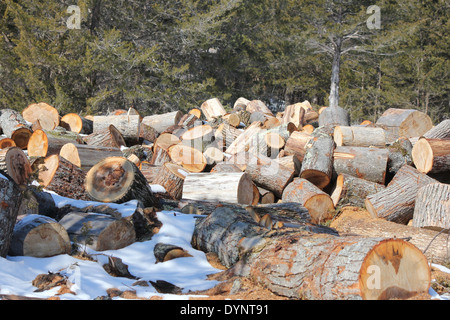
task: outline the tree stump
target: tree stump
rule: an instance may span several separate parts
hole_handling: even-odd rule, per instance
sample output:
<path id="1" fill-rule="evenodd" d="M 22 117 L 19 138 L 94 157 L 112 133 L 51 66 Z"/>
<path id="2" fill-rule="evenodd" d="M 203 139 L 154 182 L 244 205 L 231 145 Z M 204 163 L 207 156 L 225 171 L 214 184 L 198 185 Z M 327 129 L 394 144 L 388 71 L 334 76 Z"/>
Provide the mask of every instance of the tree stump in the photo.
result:
<path id="1" fill-rule="evenodd" d="M 71 250 L 71 243 L 67 231 L 55 220 L 46 216 L 38 215 L 32 214 L 34 215 L 28 215 L 19 220 L 14 227 L 14 231 L 9 252 L 9 255 L 14 256 L 48 257 L 63 254 L 70 254 Z"/>
<path id="2" fill-rule="evenodd" d="M 414 146 L 412 150 L 412 158 L 415 166 L 420 172 L 425 173 L 438 173 L 443 172 L 450 171 L 450 139 L 438 139 L 420 138 Z"/>
<path id="3" fill-rule="evenodd" d="M 136 165 L 125 158 L 121 157 L 110 157 L 101 161 L 90 169 L 86 176 L 85 183 L 86 191 L 91 198 L 96 201 L 105 202 L 121 203 L 136 199 L 141 201 L 146 207 L 158 207 L 158 202 L 150 189 L 146 179 L 139 170 Z"/>
<path id="4" fill-rule="evenodd" d="M 420 227 L 439 231 L 446 229 L 448 234 L 450 231 L 450 184 L 435 183 L 431 183 L 419 189 L 417 195 L 415 202 L 414 213 L 412 223 L 413 227 Z"/>

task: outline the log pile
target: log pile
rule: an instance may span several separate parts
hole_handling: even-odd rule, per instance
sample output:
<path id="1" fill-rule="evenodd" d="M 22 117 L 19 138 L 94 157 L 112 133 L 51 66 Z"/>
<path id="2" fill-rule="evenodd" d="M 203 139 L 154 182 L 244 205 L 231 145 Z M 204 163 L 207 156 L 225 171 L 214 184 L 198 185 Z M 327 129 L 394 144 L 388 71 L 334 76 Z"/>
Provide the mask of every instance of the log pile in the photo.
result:
<path id="1" fill-rule="evenodd" d="M 323 299 L 375 299 L 406 298 L 428 290 L 430 273 L 426 255 L 416 245 L 398 237 L 392 232 L 387 236 L 366 231 L 361 223 L 349 223 L 344 232 L 328 227 L 340 214 L 343 208 L 355 207 L 367 210 L 372 219 L 382 220 L 381 226 L 399 225 L 405 238 L 419 229 L 426 231 L 429 241 L 450 229 L 450 189 L 447 183 L 450 170 L 450 134 L 447 120 L 434 126 L 427 115 L 415 110 L 389 109 L 376 121 L 352 125 L 346 110 L 339 107 L 314 107 L 307 101 L 286 106 L 284 112 L 273 113 L 262 100 L 241 98 L 230 108 L 213 98 L 186 112 L 178 111 L 143 116 L 134 109 L 93 116 L 72 113 L 61 116 L 47 103 L 32 104 L 21 113 L 9 109 L 0 111 L 0 127 L 5 135 L 0 138 L 1 195 L 6 194 L 0 208 L 6 212 L 0 223 L 0 252 L 40 256 L 67 252 L 67 238 L 81 237 L 87 225 L 96 225 L 91 247 L 98 251 L 126 246 L 135 241 L 150 222 L 144 213 L 171 207 L 184 213 L 202 215 L 195 228 L 192 243 L 197 249 L 217 255 L 230 274 L 248 276 L 278 294 L 294 298 Z M 48 203 L 48 190 L 71 199 L 121 204 L 136 199 L 140 208 L 129 220 L 116 215 L 105 217 L 93 211 L 43 209 Z M 36 219 L 15 236 L 13 228 L 24 192 L 37 185 L 41 188 L 34 195 L 39 207 L 38 215 L 52 214 L 52 220 Z M 20 239 L 30 234 L 42 234 L 52 226 L 56 233 L 45 239 L 58 239 L 60 244 L 45 253 L 34 243 L 12 246 L 12 239 Z M 440 255 L 439 262 L 450 261 L 450 257 Z M 160 193 L 154 192 L 155 185 L 164 190 Z M 372 278 L 376 270 L 380 278 Z"/>

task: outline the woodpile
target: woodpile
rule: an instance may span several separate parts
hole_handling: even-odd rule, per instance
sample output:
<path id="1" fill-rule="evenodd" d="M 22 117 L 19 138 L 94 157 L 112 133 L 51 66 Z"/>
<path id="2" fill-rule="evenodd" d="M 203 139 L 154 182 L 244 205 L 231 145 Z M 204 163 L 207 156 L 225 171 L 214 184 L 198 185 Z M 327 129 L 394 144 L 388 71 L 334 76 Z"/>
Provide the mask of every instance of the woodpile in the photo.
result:
<path id="1" fill-rule="evenodd" d="M 133 108 L 93 116 L 71 113 L 60 116 L 54 108 L 44 103 L 29 105 L 22 113 L 7 109 L 0 112 L 0 126 L 4 135 L 0 139 L 0 196 L 0 253 L 3 257 L 10 251 L 22 255 L 45 256 L 67 251 L 67 239 L 81 241 L 98 251 L 124 247 L 136 241 L 152 223 L 151 211 L 172 207 L 184 213 L 200 215 L 191 242 L 196 248 L 216 255 L 231 275 L 250 276 L 273 292 L 290 298 L 327 299 L 377 299 L 406 298 L 427 291 L 430 285 L 429 253 L 436 252 L 436 261 L 449 262 L 449 244 L 442 241 L 442 236 L 450 232 L 450 189 L 447 183 L 450 169 L 450 128 L 448 120 L 434 126 L 427 115 L 415 110 L 389 109 L 376 121 L 353 125 L 346 110 L 339 107 L 314 107 L 307 101 L 288 105 L 283 112 L 273 113 L 262 100 L 240 97 L 230 108 L 214 97 L 190 110 L 143 116 Z M 49 191 L 61 196 L 82 201 L 121 204 L 137 200 L 138 208 L 131 217 L 123 218 L 118 213 L 98 214 L 98 208 L 82 212 L 76 208 L 54 208 Z M 34 190 L 37 184 L 41 187 L 30 196 L 37 204 L 37 213 L 53 219 L 17 220 L 20 204 L 31 199 L 24 190 Z M 367 210 L 369 217 L 365 221 L 349 218 L 342 229 L 328 227 L 349 207 Z M 187 256 L 179 247 L 161 243 L 155 251 L 161 261 Z M 424 249 L 426 241 L 446 248 Z M 57 226 L 44 240 L 37 236 L 51 231 L 51 226 Z"/>

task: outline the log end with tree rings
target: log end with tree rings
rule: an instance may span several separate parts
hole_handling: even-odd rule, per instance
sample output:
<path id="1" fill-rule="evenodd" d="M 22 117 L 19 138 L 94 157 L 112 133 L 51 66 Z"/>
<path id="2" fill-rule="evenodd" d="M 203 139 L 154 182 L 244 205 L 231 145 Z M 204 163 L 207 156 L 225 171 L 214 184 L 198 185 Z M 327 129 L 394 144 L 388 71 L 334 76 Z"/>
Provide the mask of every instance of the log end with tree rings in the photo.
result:
<path id="1" fill-rule="evenodd" d="M 12 133 L 11 138 L 15 143 L 17 147 L 19 147 L 22 149 L 26 149 L 28 144 L 28 142 L 32 134 L 32 132 L 30 128 L 26 127 L 22 127 L 17 129 Z"/>
<path id="2" fill-rule="evenodd" d="M 13 179 L 16 184 L 22 185 L 27 183 L 32 171 L 30 162 L 29 162 L 28 158 L 21 148 L 17 147 L 11 147 L 0 150 L 0 169 L 6 169 L 7 174 Z"/>
<path id="3" fill-rule="evenodd" d="M 31 123 L 38 121 L 44 130 L 54 130 L 58 126 L 60 122 L 60 118 L 58 110 L 46 103 L 43 102 L 31 104 L 26 108 L 22 111 L 22 115 L 25 120 Z"/>
<path id="4" fill-rule="evenodd" d="M 361 295 L 365 300 L 386 300 L 395 298 L 406 299 L 423 292 L 428 292 L 431 280 L 431 274 L 426 257 L 422 253 L 418 248 L 408 242 L 398 239 L 387 239 L 374 246 L 367 254 L 361 266 L 359 280 Z"/>
<path id="5" fill-rule="evenodd" d="M 4 138 L 0 140 L 0 149 L 5 149 L 9 147 L 15 147 L 16 145 L 14 141 L 10 138 Z"/>
<path id="6" fill-rule="evenodd" d="M 191 172 L 196 173 L 202 172 L 205 168 L 207 164 L 207 160 L 201 151 L 192 147 L 181 144 L 177 144 L 170 147 L 168 152 L 173 162 L 184 167 L 187 171 Z"/>
<path id="7" fill-rule="evenodd" d="M 48 147 L 48 138 L 46 134 L 43 130 L 38 129 L 33 132 L 33 133 L 29 139 L 27 146 L 27 150 L 29 158 L 30 157 L 44 157 L 47 155 Z"/>
<path id="8" fill-rule="evenodd" d="M 38 182 L 41 186 L 46 187 L 50 184 L 54 177 L 55 173 L 59 166 L 59 155 L 51 155 L 45 158 L 39 158 L 34 161 L 32 167 L 33 172 L 37 173 Z"/>
<path id="9" fill-rule="evenodd" d="M 429 173 L 436 173 L 448 171 L 450 170 L 450 139 L 436 139 L 420 138 L 415 144 L 412 150 L 412 157 L 414 164 L 418 171 L 426 174 Z"/>

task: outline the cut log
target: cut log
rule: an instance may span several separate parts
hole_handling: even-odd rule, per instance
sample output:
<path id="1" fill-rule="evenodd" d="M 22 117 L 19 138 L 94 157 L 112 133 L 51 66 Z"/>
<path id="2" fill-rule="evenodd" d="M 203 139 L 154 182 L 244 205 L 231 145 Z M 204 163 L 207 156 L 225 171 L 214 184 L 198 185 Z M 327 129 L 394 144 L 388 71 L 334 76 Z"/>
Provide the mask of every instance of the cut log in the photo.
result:
<path id="1" fill-rule="evenodd" d="M 226 114 L 227 113 L 218 98 L 213 98 L 206 101 L 201 105 L 201 109 L 207 121 L 210 121 L 214 119 L 214 118 L 218 118 Z"/>
<path id="2" fill-rule="evenodd" d="M 31 166 L 30 162 L 28 158 L 21 148 L 17 147 L 11 147 L 0 150 L 0 170 L 4 170 L 13 180 L 16 184 L 21 185 L 28 184 L 30 176 L 32 172 Z"/>
<path id="3" fill-rule="evenodd" d="M 443 172 L 450 171 L 450 139 L 438 139 L 420 138 L 414 146 L 412 150 L 412 159 L 416 168 L 423 173 L 438 173 Z"/>
<path id="4" fill-rule="evenodd" d="M 311 106 L 309 103 L 303 102 L 287 106 L 285 109 L 283 117 L 283 123 L 287 124 L 287 123 L 291 122 L 294 123 L 297 128 L 302 128 L 305 120 L 305 115 L 307 111 L 313 111 Z"/>
<path id="5" fill-rule="evenodd" d="M 210 172 L 213 173 L 217 173 L 236 172 L 242 172 L 242 170 L 237 166 L 235 164 L 223 162 L 219 162 L 221 163 L 218 163 L 212 168 Z"/>
<path id="6" fill-rule="evenodd" d="M 310 134 L 314 131 L 315 127 L 313 125 L 309 124 L 305 125 L 304 125 L 302 129 L 303 132 L 309 134 Z"/>
<path id="7" fill-rule="evenodd" d="M 153 148 L 154 148 L 154 152 L 156 152 L 158 147 L 163 148 L 161 149 L 167 150 L 172 146 L 181 143 L 181 140 L 176 136 L 170 133 L 162 133 L 156 140 L 154 143 Z"/>
<path id="8" fill-rule="evenodd" d="M 77 150 L 80 159 L 81 165 L 81 169 L 86 172 L 95 165 L 101 160 L 110 157 L 115 157 L 119 156 L 119 157 L 123 155 L 119 149 L 115 148 L 96 146 L 92 146 L 80 144 L 74 144 Z"/>
<path id="9" fill-rule="evenodd" d="M 42 102 L 40 103 L 34 103 L 30 105 L 22 111 L 22 115 L 25 120 L 32 123 L 39 121 L 41 127 L 45 130 L 54 130 L 58 126 L 60 122 L 60 118 L 59 113 L 55 108 L 46 103 Z"/>
<path id="10" fill-rule="evenodd" d="M 196 125 L 201 123 L 201 122 L 198 117 L 194 114 L 191 114 L 189 113 L 182 116 L 178 124 L 176 124 L 180 126 L 187 129 L 190 129 Z"/>
<path id="11" fill-rule="evenodd" d="M 281 198 L 283 202 L 299 202 L 308 210 L 314 223 L 319 223 L 328 221 L 333 217 L 335 208 L 331 197 L 309 181 L 302 178 L 295 178 L 285 189 Z"/>
<path id="12" fill-rule="evenodd" d="M 284 147 L 286 139 L 288 140 L 290 133 L 287 129 L 288 124 L 284 124 L 270 129 L 263 129 L 255 134 L 254 135 L 250 144 L 249 145 L 249 152 L 250 152 L 256 155 L 260 154 L 266 156 L 273 158 L 277 157 L 280 151 Z"/>
<path id="13" fill-rule="evenodd" d="M 268 204 L 275 203 L 275 198 L 276 198 L 273 192 L 270 191 L 260 187 L 258 187 L 258 190 L 260 194 L 260 203 L 263 204 Z"/>
<path id="14" fill-rule="evenodd" d="M 4 134 L 7 138 L 11 138 L 15 142 L 16 146 L 22 149 L 26 149 L 29 139 L 32 135 L 32 131 L 19 112 L 11 109 L 2 110 L 0 118 L 0 128 L 2 128 Z"/>
<path id="15" fill-rule="evenodd" d="M 368 212 L 364 211 L 352 211 L 353 208 L 349 208 L 330 224 L 331 227 L 336 229 L 341 235 L 348 234 L 355 234 L 367 237 L 376 237 L 391 238 L 408 239 L 408 242 L 415 246 L 424 253 L 429 262 L 445 265 L 446 263 L 450 262 L 448 236 L 447 234 L 440 234 L 436 231 L 404 225 L 380 219 L 372 218 Z"/>
<path id="16" fill-rule="evenodd" d="M 357 236 L 340 237 L 326 232 L 324 227 L 314 231 L 305 231 L 300 228 L 287 231 L 269 232 L 254 221 L 250 214 L 223 207 L 217 209 L 210 215 L 199 222 L 195 228 L 192 243 L 194 247 L 205 252 L 215 253 L 222 264 L 233 269 L 226 271 L 232 275 L 245 276 L 275 293 L 292 299 L 327 300 L 344 300 L 408 298 L 419 293 L 426 293 L 430 287 L 431 273 L 425 256 L 414 246 L 403 240 L 395 239 L 370 238 Z"/>
<path id="17" fill-rule="evenodd" d="M 155 130 L 155 129 L 148 125 L 143 123 L 141 123 L 140 127 L 140 131 L 139 136 L 140 138 L 150 142 L 155 142 L 159 135 L 159 132 Z"/>
<path id="18" fill-rule="evenodd" d="M 45 158 L 38 158 L 33 164 L 33 169 L 37 174 L 39 184 L 48 190 L 52 191 L 64 197 L 81 200 L 91 200 L 86 193 L 84 185 L 86 173 L 75 165 L 63 158 L 57 155 L 52 155 Z"/>
<path id="19" fill-rule="evenodd" d="M 236 113 L 228 113 L 230 114 L 226 114 L 224 117 L 229 125 L 233 127 L 237 127 L 240 125 L 241 121 L 239 115 Z"/>
<path id="20" fill-rule="evenodd" d="M 158 175 L 161 166 L 151 164 L 150 162 L 144 161 L 140 163 L 139 168 L 142 173 L 146 179 L 148 183 L 149 184 L 153 184 L 153 182 L 156 178 Z"/>
<path id="21" fill-rule="evenodd" d="M 224 158 L 224 154 L 223 153 L 219 148 L 212 146 L 211 146 L 207 148 L 203 154 L 209 166 L 212 167 L 219 163 L 223 162 Z"/>
<path id="22" fill-rule="evenodd" d="M 412 156 L 411 154 L 413 146 L 408 138 L 400 137 L 400 138 L 386 148 L 390 151 L 389 152 L 388 167 L 386 181 L 389 182 L 402 166 L 406 164 L 413 166 Z"/>
<path id="23" fill-rule="evenodd" d="M 86 245 L 88 247 L 96 251 L 115 250 L 123 248 L 135 242 L 136 236 L 134 228 L 131 222 L 126 219 L 117 219 L 107 215 L 79 212 L 70 212 L 63 217 L 59 222 L 67 231 L 71 240 L 82 246 Z"/>
<path id="24" fill-rule="evenodd" d="M 232 126 L 226 123 L 221 123 L 218 127 L 215 132 L 214 137 L 215 135 L 215 141 L 216 141 L 224 146 L 224 150 L 231 146 L 233 142 L 237 139 L 237 137 L 241 135 L 243 131 Z"/>
<path id="25" fill-rule="evenodd" d="M 330 184 L 333 171 L 333 152 L 335 148 L 335 144 L 331 136 L 319 131 L 317 131 L 312 134 L 312 138 L 305 147 L 306 152 L 302 162 L 302 167 L 300 173 L 300 177 L 308 180 L 321 189 L 323 189 Z"/>
<path id="26" fill-rule="evenodd" d="M 168 152 L 172 161 L 177 164 L 182 166 L 186 170 L 193 173 L 198 173 L 203 171 L 207 165 L 207 161 L 205 157 L 202 152 L 194 148 L 182 144 L 178 144 L 170 147 Z"/>
<path id="27" fill-rule="evenodd" d="M 194 115 L 199 119 L 200 119 L 202 114 L 201 110 L 197 108 L 194 108 L 190 110 L 189 113 L 189 114 L 193 114 Z"/>
<path id="28" fill-rule="evenodd" d="M 4 149 L 9 147 L 13 147 L 16 146 L 15 141 L 10 138 L 2 138 L 4 139 L 0 139 L 0 149 Z"/>
<path id="29" fill-rule="evenodd" d="M 156 259 L 156 263 L 168 261 L 176 258 L 185 257 L 193 257 L 187 251 L 182 248 L 178 246 L 173 245 L 164 243 L 157 243 L 154 248 L 153 252 Z"/>
<path id="30" fill-rule="evenodd" d="M 108 128 L 112 124 L 121 133 L 124 139 L 133 142 L 138 141 L 140 136 L 140 128 L 141 120 L 139 115 L 128 115 L 124 115 L 112 116 L 94 116 L 93 125 L 93 132 L 99 132 L 103 131 Z"/>
<path id="31" fill-rule="evenodd" d="M 79 168 L 81 168 L 81 159 L 80 159 L 77 147 L 72 143 L 68 143 L 63 146 L 60 151 L 60 157 L 63 158 Z"/>
<path id="32" fill-rule="evenodd" d="M 94 146 L 100 146 L 105 147 L 116 148 L 120 149 L 122 146 L 126 146 L 126 143 L 122 135 L 118 129 L 112 124 L 109 126 L 83 137 L 83 140 L 86 144 Z"/>
<path id="33" fill-rule="evenodd" d="M 147 125 L 153 128 L 158 132 L 161 133 L 171 126 L 176 125 L 180 122 L 181 117 L 183 116 L 183 112 L 179 111 L 174 111 L 167 113 L 148 116 L 147 116 L 142 119 L 142 123 Z"/>
<path id="34" fill-rule="evenodd" d="M 96 201 L 105 202 L 121 203 L 133 200 L 140 200 L 146 207 L 158 207 L 158 202 L 151 190 L 144 175 L 140 172 L 136 165 L 125 158 L 121 157 L 110 157 L 101 161 L 89 170 L 86 176 L 85 183 L 86 191 L 91 198 Z"/>
<path id="35" fill-rule="evenodd" d="M 428 131 L 423 135 L 423 137 L 433 139 L 450 139 L 450 119 L 446 119 Z"/>
<path id="36" fill-rule="evenodd" d="M 437 183 L 436 180 L 420 172 L 416 169 L 405 164 L 397 173 L 385 189 L 375 194 L 368 196 L 365 200 L 365 206 L 373 218 L 381 218 L 402 224 L 407 224 L 413 217 L 416 197 L 418 189 L 431 183 Z"/>
<path id="37" fill-rule="evenodd" d="M 450 233 L 450 184 L 432 183 L 423 187 L 418 190 L 415 202 L 414 213 L 412 223 L 413 227 L 418 227 L 441 231 L 445 228 L 447 233 Z"/>
<path id="38" fill-rule="evenodd" d="M 266 105 L 263 101 L 259 100 L 253 100 L 249 102 L 246 107 L 246 111 L 251 112 L 249 113 L 257 112 L 261 112 L 266 114 L 273 115 L 272 112 Z"/>
<path id="39" fill-rule="evenodd" d="M 402 109 L 390 108 L 383 113 L 376 123 L 376 125 L 386 130 L 386 138 L 388 143 L 394 141 L 400 137 L 412 138 L 413 137 L 420 137 L 432 128 L 433 126 L 432 122 L 429 116 L 422 112 L 412 109 Z"/>
<path id="40" fill-rule="evenodd" d="M 183 189 L 183 184 L 186 177 L 188 173 L 180 166 L 176 164 L 172 163 L 165 163 L 161 167 L 152 183 L 153 184 L 161 185 L 166 191 L 172 199 L 177 200 L 182 199 Z"/>
<path id="41" fill-rule="evenodd" d="M 248 149 L 253 139 L 253 136 L 262 130 L 261 126 L 261 122 L 254 122 L 243 131 L 231 144 L 226 150 L 225 152 L 228 154 L 233 155 L 243 151 L 248 151 Z"/>
<path id="42" fill-rule="evenodd" d="M 322 111 L 319 116 L 319 126 L 349 126 L 350 124 L 349 113 L 344 109 L 340 107 L 328 107 Z"/>
<path id="43" fill-rule="evenodd" d="M 295 169 L 286 167 L 282 165 L 278 162 L 262 155 L 258 155 L 250 158 L 249 162 L 246 165 L 245 172 L 250 176 L 252 181 L 258 186 L 271 191 L 278 197 L 281 198 L 283 191 L 292 180 L 294 177 Z"/>
<path id="44" fill-rule="evenodd" d="M 354 206 L 363 208 L 366 197 L 370 195 L 375 194 L 385 189 L 384 185 L 362 179 L 346 174 L 342 173 L 338 175 L 334 189 L 331 195 L 332 200 L 335 207 Z"/>
<path id="45" fill-rule="evenodd" d="M 30 137 L 30 138 L 27 145 L 27 153 L 29 157 L 44 157 L 47 155 L 48 147 L 48 140 L 47 136 L 43 130 L 38 129 L 34 131 Z"/>
<path id="46" fill-rule="evenodd" d="M 209 145 L 211 144 L 214 139 L 214 132 L 213 128 L 209 125 L 200 125 L 192 128 L 188 130 L 181 136 L 182 144 L 198 150 L 204 152 Z"/>
<path id="47" fill-rule="evenodd" d="M 233 106 L 233 110 L 237 111 L 246 110 L 247 105 L 250 103 L 250 100 L 247 99 L 243 97 L 239 97 L 235 102 Z"/>
<path id="48" fill-rule="evenodd" d="M 363 147 L 350 147 L 342 146 L 336 148 L 334 152 L 334 163 L 333 161 L 334 171 L 338 174 L 345 173 L 359 178 L 381 184 L 385 184 L 386 173 L 389 156 L 389 152 L 387 149 L 383 149 Z"/>
<path id="49" fill-rule="evenodd" d="M 60 126 L 61 126 L 67 130 L 78 133 L 83 134 L 91 134 L 93 131 L 93 121 L 85 118 L 75 113 L 71 113 L 64 115 L 60 120 Z"/>
<path id="50" fill-rule="evenodd" d="M 294 171 L 294 176 L 298 176 L 299 172 L 300 174 L 301 167 L 301 163 L 296 156 L 292 155 L 284 156 L 273 159 L 281 165 L 290 169 Z"/>
<path id="51" fill-rule="evenodd" d="M 239 173 L 200 173 L 190 174 L 184 179 L 182 198 L 186 199 L 212 201 L 221 201 L 229 203 L 234 203 L 251 205 L 253 201 L 253 185 L 251 179 L 247 174 L 241 172 Z"/>
<path id="52" fill-rule="evenodd" d="M 9 252 L 9 255 L 14 256 L 48 257 L 63 254 L 70 254 L 71 250 L 71 245 L 67 230 L 55 220 L 46 216 L 38 215 L 27 215 L 19 220 L 14 227 L 14 231 Z"/>
<path id="53" fill-rule="evenodd" d="M 300 162 L 302 162 L 306 153 L 306 146 L 311 138 L 313 137 L 309 134 L 304 132 L 297 131 L 293 131 L 286 142 L 284 149 L 286 155 L 293 155 L 297 157 Z"/>
<path id="54" fill-rule="evenodd" d="M 169 154 L 168 150 L 163 147 L 158 145 L 154 150 L 150 163 L 155 166 L 159 166 L 159 167 L 165 164 L 166 163 L 171 162 L 171 158 Z"/>
<path id="55" fill-rule="evenodd" d="M 336 126 L 334 130 L 334 140 L 337 146 L 344 146 L 373 147 L 385 147 L 386 143 L 385 132 L 382 128 L 358 127 L 340 126 Z"/>
<path id="56" fill-rule="evenodd" d="M 14 181 L 10 181 L 6 179 L 0 179 L 0 249 L 0 257 L 6 258 L 9 250 L 14 228 L 23 196 L 23 195 L 16 183 Z"/>

